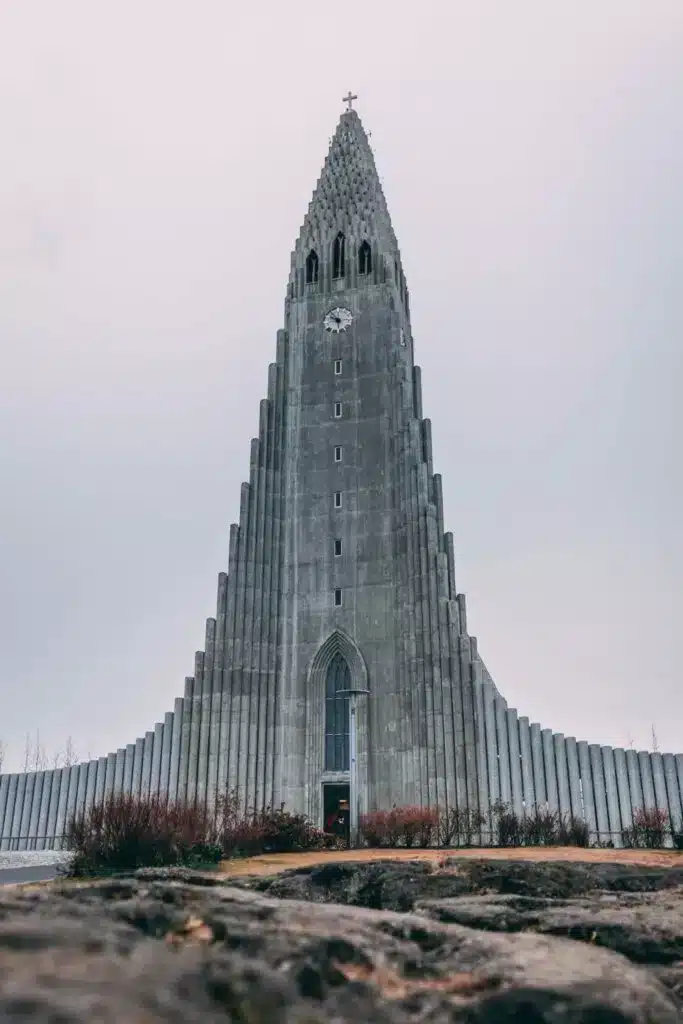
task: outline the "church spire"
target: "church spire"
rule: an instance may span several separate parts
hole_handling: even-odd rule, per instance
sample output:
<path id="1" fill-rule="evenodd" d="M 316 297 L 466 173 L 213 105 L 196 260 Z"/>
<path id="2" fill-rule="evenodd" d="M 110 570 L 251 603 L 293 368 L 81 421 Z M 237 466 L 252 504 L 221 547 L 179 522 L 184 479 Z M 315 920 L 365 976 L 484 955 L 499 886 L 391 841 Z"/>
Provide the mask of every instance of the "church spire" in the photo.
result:
<path id="1" fill-rule="evenodd" d="M 349 108 L 342 113 L 293 252 L 289 296 L 303 296 L 305 284 L 319 284 L 322 288 L 329 282 L 347 274 L 357 284 L 358 273 L 370 284 L 393 278 L 404 292 L 398 246 L 369 141 L 358 114 L 350 105 L 356 97 L 351 92 L 345 99 Z"/>

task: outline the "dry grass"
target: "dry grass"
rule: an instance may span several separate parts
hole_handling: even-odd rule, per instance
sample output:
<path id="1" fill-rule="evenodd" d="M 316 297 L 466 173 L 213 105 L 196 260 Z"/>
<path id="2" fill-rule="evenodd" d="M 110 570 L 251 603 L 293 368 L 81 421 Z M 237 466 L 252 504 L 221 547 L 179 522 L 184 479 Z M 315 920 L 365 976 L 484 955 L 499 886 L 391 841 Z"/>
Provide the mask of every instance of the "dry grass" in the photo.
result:
<path id="1" fill-rule="evenodd" d="M 267 855 L 221 862 L 219 870 L 227 876 L 266 875 L 276 874 L 289 869 L 342 861 L 417 860 L 438 863 L 448 856 L 471 859 L 498 860 L 599 862 L 664 867 L 683 866 L 683 854 L 678 851 L 668 850 L 586 849 L 574 847 L 524 847 L 520 848 L 476 848 L 455 850 L 389 849 L 371 849 L 332 851 L 316 851 L 300 853 Z"/>

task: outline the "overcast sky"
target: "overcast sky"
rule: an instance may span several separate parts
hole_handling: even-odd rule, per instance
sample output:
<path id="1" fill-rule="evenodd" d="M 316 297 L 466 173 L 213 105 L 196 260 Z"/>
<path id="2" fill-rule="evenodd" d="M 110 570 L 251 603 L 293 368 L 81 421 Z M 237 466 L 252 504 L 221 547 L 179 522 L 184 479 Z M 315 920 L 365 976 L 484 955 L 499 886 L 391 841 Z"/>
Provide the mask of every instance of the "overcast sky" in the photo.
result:
<path id="1" fill-rule="evenodd" d="M 282 314 L 289 257 L 349 87 L 371 138 L 410 285 L 417 362 L 423 367 L 425 415 L 432 417 L 435 468 L 443 474 L 446 525 L 455 534 L 458 587 L 468 595 L 469 629 L 508 704 L 547 727 L 594 742 L 648 748 L 654 724 L 660 749 L 683 751 L 683 685 L 680 643 L 683 621 L 683 413 L 680 400 L 683 366 L 683 4 L 678 0 L 365 1 L 236 4 L 222 0 L 5 0 L 0 9 L 0 735 L 10 748 L 6 768 L 21 769 L 25 734 L 38 730 L 49 755 L 73 738 L 79 756 L 98 756 L 134 740 L 171 709 L 203 641 L 205 617 L 215 613 L 216 573 L 227 568 L 229 526 L 235 519 Z"/>

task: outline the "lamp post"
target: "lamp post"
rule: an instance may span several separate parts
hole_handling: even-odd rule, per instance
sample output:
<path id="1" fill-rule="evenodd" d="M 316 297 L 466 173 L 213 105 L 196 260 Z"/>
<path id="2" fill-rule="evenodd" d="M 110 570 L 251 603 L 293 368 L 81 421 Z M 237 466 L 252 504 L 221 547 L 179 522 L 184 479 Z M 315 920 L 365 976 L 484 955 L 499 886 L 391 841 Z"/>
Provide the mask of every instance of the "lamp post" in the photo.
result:
<path id="1" fill-rule="evenodd" d="M 337 691 L 338 695 L 349 695 L 349 710 L 350 718 L 349 722 L 350 772 L 349 798 L 350 808 L 350 845 L 354 847 L 357 843 L 358 819 L 357 754 L 357 740 L 356 717 L 357 706 L 356 697 L 364 695 L 369 695 L 369 689 L 350 688 Z"/>

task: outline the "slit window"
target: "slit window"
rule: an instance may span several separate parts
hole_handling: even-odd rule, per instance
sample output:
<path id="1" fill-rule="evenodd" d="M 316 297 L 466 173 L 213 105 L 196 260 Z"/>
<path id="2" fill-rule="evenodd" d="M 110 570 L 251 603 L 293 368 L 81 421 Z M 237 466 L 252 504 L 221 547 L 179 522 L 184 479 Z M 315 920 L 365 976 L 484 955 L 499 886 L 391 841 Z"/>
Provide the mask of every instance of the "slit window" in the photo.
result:
<path id="1" fill-rule="evenodd" d="M 358 271 L 359 275 L 366 275 L 371 273 L 372 267 L 372 255 L 371 248 L 367 240 L 364 240 L 359 249 L 358 258 Z"/>
<path id="2" fill-rule="evenodd" d="M 341 446 L 335 446 L 334 451 L 334 461 L 338 463 L 342 462 L 342 454 L 343 454 Z"/>
<path id="3" fill-rule="evenodd" d="M 341 538 L 337 538 L 334 542 L 334 555 L 338 557 L 342 555 L 342 542 Z"/>
<path id="4" fill-rule="evenodd" d="M 319 268 L 319 262 L 317 254 L 315 250 L 311 250 L 306 258 L 305 271 L 305 280 L 307 284 L 318 282 Z"/>
<path id="5" fill-rule="evenodd" d="M 338 588 L 334 590 L 334 600 L 335 606 L 339 607 L 342 606 L 342 590 Z"/>
<path id="6" fill-rule="evenodd" d="M 333 278 L 338 279 L 344 277 L 345 271 L 345 238 L 343 233 L 339 232 L 334 241 L 333 246 Z"/>
<path id="7" fill-rule="evenodd" d="M 341 358 L 334 361 L 334 375 L 341 375 L 342 371 L 342 362 Z"/>
<path id="8" fill-rule="evenodd" d="M 334 497 L 334 508 L 342 508 L 342 492 L 335 492 Z"/>
<path id="9" fill-rule="evenodd" d="M 342 418 L 342 405 L 339 401 L 334 404 L 334 414 L 335 418 Z"/>

